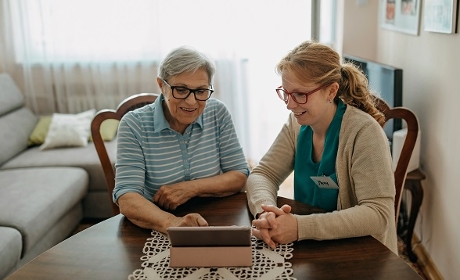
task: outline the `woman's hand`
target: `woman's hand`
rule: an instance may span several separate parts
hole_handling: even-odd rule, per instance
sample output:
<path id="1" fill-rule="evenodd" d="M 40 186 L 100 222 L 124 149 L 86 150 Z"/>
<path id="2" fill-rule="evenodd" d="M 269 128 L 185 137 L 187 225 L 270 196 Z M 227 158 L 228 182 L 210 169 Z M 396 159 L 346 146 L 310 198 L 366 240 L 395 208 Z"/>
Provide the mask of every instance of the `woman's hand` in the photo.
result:
<path id="1" fill-rule="evenodd" d="M 270 231 L 273 226 L 277 226 L 275 221 L 276 217 L 275 213 L 271 212 L 265 212 L 261 214 L 260 214 L 257 220 L 253 220 L 252 224 L 255 228 L 252 229 L 252 234 L 259 239 L 263 240 L 264 242 L 272 248 L 276 248 L 277 244 L 277 243 L 273 241 L 270 235 Z"/>
<path id="2" fill-rule="evenodd" d="M 272 205 L 266 206 L 267 205 L 262 205 L 263 212 L 258 219 L 253 221 L 253 226 L 256 228 L 252 230 L 253 235 L 267 243 L 273 250 L 279 244 L 283 244 L 295 241 L 298 239 L 297 226 L 297 221 L 294 215 L 290 214 L 291 208 L 289 205 L 284 205 L 280 208 Z"/>

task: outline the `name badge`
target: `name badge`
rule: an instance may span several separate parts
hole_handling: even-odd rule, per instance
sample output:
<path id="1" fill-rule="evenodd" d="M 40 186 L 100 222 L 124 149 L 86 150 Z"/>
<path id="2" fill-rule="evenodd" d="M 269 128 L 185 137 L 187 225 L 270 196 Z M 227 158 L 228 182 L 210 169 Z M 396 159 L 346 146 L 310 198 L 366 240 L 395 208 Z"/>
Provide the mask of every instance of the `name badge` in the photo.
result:
<path id="1" fill-rule="evenodd" d="M 329 177 L 327 176 L 311 176 L 310 178 L 312 179 L 319 188 L 330 189 L 339 189 L 338 185 Z"/>

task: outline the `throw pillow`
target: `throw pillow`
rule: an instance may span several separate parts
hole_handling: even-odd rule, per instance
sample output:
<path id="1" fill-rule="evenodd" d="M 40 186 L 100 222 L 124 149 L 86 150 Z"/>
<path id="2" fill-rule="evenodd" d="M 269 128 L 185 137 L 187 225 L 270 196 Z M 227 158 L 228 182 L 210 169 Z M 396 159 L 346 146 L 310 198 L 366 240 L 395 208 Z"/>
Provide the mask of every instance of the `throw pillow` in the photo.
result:
<path id="1" fill-rule="evenodd" d="M 107 119 L 101 123 L 100 130 L 101 136 L 104 142 L 105 141 L 112 141 L 116 134 L 118 129 L 119 121 L 114 119 Z M 91 135 L 89 141 L 93 141 Z"/>
<path id="2" fill-rule="evenodd" d="M 47 135 L 44 142 L 39 148 L 42 150 L 60 147 L 87 146 L 90 133 L 90 124 L 96 112 L 95 108 L 78 114 L 62 114 L 56 113 L 52 115 L 52 118 Z"/>
<path id="3" fill-rule="evenodd" d="M 29 137 L 28 142 L 28 146 L 32 146 L 39 145 L 43 144 L 44 141 L 48 132 L 52 117 L 51 115 L 47 116 L 41 116 L 34 129 Z"/>

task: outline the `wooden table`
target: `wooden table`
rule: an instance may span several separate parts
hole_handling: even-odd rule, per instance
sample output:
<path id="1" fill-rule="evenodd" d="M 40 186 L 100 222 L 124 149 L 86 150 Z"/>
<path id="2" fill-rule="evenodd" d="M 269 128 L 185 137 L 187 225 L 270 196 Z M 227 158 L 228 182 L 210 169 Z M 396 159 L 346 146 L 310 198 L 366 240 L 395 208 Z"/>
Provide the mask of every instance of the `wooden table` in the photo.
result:
<path id="1" fill-rule="evenodd" d="M 125 279 L 135 270 L 141 268 L 142 249 L 151 231 L 137 227 L 129 221 L 122 215 L 118 215 L 91 227 L 71 237 L 47 251 L 11 275 L 7 280 L 22 279 Z M 293 258 L 287 261 L 292 263 L 294 271 L 293 278 L 302 279 L 422 279 L 405 262 L 379 242 L 370 236 L 365 237 L 327 241 L 318 241 L 308 240 L 295 243 Z M 229 197 L 221 198 L 198 198 L 193 200 L 177 209 L 176 214 L 181 214 L 191 212 L 198 212 L 206 218 L 210 225 L 250 225 L 251 217 L 247 208 L 245 193 L 240 193 Z M 284 198 L 278 198 L 278 205 L 288 203 L 292 205 L 294 213 L 307 214 L 321 211 L 307 205 Z"/>

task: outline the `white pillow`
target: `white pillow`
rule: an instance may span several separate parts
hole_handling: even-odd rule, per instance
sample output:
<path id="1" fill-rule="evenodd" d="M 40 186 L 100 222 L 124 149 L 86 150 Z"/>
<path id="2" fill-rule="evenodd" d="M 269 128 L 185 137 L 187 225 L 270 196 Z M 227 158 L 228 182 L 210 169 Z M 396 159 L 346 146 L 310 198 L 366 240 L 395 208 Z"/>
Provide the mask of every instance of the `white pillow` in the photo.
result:
<path id="1" fill-rule="evenodd" d="M 41 150 L 62 147 L 70 147 L 72 146 L 76 147 L 87 146 L 90 133 L 90 128 L 91 122 L 96 112 L 95 108 L 78 114 L 65 114 L 53 113 L 51 121 L 47 135 L 44 142 L 40 147 Z"/>

